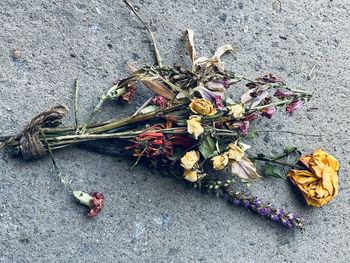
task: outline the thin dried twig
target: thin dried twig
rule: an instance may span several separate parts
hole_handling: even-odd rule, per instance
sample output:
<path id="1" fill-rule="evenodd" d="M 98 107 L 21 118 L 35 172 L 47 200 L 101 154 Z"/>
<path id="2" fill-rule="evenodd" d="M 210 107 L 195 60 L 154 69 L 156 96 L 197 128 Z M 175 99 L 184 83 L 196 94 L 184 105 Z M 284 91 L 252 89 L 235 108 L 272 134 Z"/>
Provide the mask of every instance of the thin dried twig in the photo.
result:
<path id="1" fill-rule="evenodd" d="M 132 116 L 136 116 L 137 115 L 149 104 L 153 97 L 150 98 L 142 104 Z"/>
<path id="2" fill-rule="evenodd" d="M 150 29 L 148 25 L 148 24 L 137 11 L 134 7 L 128 0 L 124 0 L 125 3 L 131 10 L 141 22 L 149 33 L 151 37 L 152 41 L 155 51 L 156 63 L 157 61 L 158 66 L 162 67 L 162 61 L 159 50 L 158 49 L 156 39 L 154 34 Z"/>
<path id="3" fill-rule="evenodd" d="M 304 136 L 311 137 L 322 137 L 322 135 L 320 134 L 307 134 L 301 133 L 285 130 L 258 130 L 253 132 L 260 133 L 287 133 L 291 134 Z"/>
<path id="4" fill-rule="evenodd" d="M 74 101 L 74 113 L 75 117 L 76 133 L 80 132 L 79 131 L 79 118 L 78 113 L 79 115 L 78 111 L 79 89 L 79 79 L 76 79 L 75 84 Z"/>

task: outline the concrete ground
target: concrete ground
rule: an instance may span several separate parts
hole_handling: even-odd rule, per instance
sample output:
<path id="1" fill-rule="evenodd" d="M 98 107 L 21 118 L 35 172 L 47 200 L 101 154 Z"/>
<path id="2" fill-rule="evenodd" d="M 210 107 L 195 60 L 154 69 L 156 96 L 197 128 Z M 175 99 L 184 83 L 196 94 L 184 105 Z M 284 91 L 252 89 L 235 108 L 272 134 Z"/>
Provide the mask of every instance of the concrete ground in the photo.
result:
<path id="1" fill-rule="evenodd" d="M 169 1 L 135 0 L 134 4 L 147 17 L 151 19 L 151 26 L 157 35 L 160 51 L 166 64 L 177 62 L 190 64 L 179 36 L 184 29 L 193 28 L 198 52 L 203 55 L 211 55 L 221 44 L 230 43 L 239 48 L 239 53 L 224 57 L 226 65 L 238 73 L 253 77 L 272 72 L 285 78 L 290 84 L 313 92 L 315 97 L 291 118 L 281 111 L 271 120 L 262 120 L 254 126 L 261 130 L 282 130 L 310 134 L 321 134 L 321 138 L 284 133 L 261 133 L 252 146 L 258 152 L 269 152 L 287 145 L 295 145 L 307 153 L 320 146 L 337 157 L 341 163 L 339 196 L 328 205 L 320 209 L 308 207 L 286 181 L 269 178 L 253 185 L 251 191 L 265 199 L 297 212 L 306 218 L 306 232 L 288 231 L 241 208 L 235 208 L 211 196 L 201 194 L 172 179 L 151 174 L 144 166 L 129 170 L 130 163 L 119 162 L 111 157 L 75 149 L 64 150 L 56 153 L 57 162 L 63 171 L 80 189 L 88 191 L 99 190 L 107 196 L 105 210 L 93 221 L 85 216 L 86 209 L 78 205 L 54 176 L 50 159 L 26 163 L 20 160 L 0 158 L 0 262 L 256 262 L 350 262 L 349 240 L 350 215 L 349 145 L 350 80 L 349 59 L 350 8 L 347 0 L 293 1 L 289 0 L 245 1 L 215 0 Z M 11 134 L 20 130 L 32 116 L 58 103 L 65 103 L 73 110 L 73 84 L 76 77 L 81 80 L 80 117 L 85 119 L 101 93 L 115 80 L 127 74 L 126 62 L 139 66 L 153 63 L 148 36 L 138 21 L 121 1 L 102 0 L 40 1 L 1 0 L 0 8 L 0 135 Z M 111 104 L 105 107 L 106 113 L 99 115 L 99 120 L 131 114 L 149 96 L 149 92 L 143 88 L 136 103 L 126 108 Z M 64 124 L 72 124 L 74 120 L 72 110 Z M 14 48 L 20 50 L 15 58 L 13 52 Z"/>

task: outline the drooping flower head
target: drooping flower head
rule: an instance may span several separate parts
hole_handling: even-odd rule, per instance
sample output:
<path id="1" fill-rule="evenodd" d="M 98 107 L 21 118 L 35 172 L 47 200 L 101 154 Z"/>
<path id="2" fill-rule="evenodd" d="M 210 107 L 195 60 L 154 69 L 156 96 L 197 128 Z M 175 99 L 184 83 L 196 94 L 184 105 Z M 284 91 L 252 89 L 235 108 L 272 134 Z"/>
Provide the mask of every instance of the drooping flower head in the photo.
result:
<path id="1" fill-rule="evenodd" d="M 88 216 L 92 217 L 96 217 L 101 211 L 104 206 L 104 195 L 100 192 L 91 192 L 90 194 L 93 198 L 90 203 L 92 208 L 88 214 Z"/>

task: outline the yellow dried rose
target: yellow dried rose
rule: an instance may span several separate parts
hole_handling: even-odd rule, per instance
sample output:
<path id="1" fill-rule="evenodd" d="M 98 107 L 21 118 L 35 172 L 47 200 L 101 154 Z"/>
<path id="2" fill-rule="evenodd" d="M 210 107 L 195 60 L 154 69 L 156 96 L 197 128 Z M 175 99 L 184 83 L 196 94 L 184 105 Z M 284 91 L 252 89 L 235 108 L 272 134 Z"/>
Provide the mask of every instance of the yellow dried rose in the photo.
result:
<path id="1" fill-rule="evenodd" d="M 201 117 L 196 115 L 191 115 L 187 121 L 187 130 L 190 134 L 194 135 L 195 139 L 199 139 L 198 138 L 204 131 L 204 129 L 201 124 Z"/>
<path id="2" fill-rule="evenodd" d="M 228 146 L 228 158 L 231 160 L 235 161 L 239 161 L 243 158 L 244 154 L 244 149 L 237 145 L 237 142 L 233 143 L 230 143 Z"/>
<path id="3" fill-rule="evenodd" d="M 299 160 L 309 169 L 307 170 L 292 170 L 288 172 L 288 176 L 302 193 L 308 205 L 311 206 L 320 207 L 330 202 L 338 193 L 338 178 L 339 162 L 334 157 L 323 150 L 317 150 L 311 155 L 302 156 Z"/>
<path id="4" fill-rule="evenodd" d="M 228 165 L 229 161 L 228 155 L 227 154 L 224 154 L 216 156 L 211 159 L 213 163 L 213 168 L 216 170 L 222 170 Z"/>
<path id="5" fill-rule="evenodd" d="M 238 120 L 242 118 L 244 115 L 245 111 L 244 107 L 240 104 L 234 104 L 236 105 L 229 106 L 227 107 L 229 111 L 229 114 L 233 116 L 234 118 Z"/>
<path id="6" fill-rule="evenodd" d="M 199 177 L 199 175 L 197 171 L 195 170 L 185 170 L 184 173 L 184 177 L 187 181 L 191 182 L 195 182 L 198 181 Z"/>
<path id="7" fill-rule="evenodd" d="M 211 116 L 217 113 L 217 111 L 214 107 L 212 103 L 208 100 L 204 99 L 193 99 L 189 105 L 189 106 L 192 112 L 205 116 Z"/>
<path id="8" fill-rule="evenodd" d="M 193 150 L 188 152 L 182 157 L 180 161 L 183 168 L 187 170 L 193 169 L 197 164 L 200 158 L 200 154 L 197 152 Z"/>

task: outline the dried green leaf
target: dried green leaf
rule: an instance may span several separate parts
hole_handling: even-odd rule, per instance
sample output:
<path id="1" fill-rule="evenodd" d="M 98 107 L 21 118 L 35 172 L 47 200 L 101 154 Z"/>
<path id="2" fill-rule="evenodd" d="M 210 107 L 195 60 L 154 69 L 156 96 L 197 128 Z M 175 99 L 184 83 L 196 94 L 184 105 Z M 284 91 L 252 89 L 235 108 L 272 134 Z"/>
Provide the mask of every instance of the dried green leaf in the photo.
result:
<path id="1" fill-rule="evenodd" d="M 207 135 L 207 136 L 203 138 L 200 145 L 199 146 L 199 150 L 202 155 L 205 159 L 208 159 L 218 154 L 218 153 L 216 150 L 216 139 L 215 139 L 209 135 Z"/>

